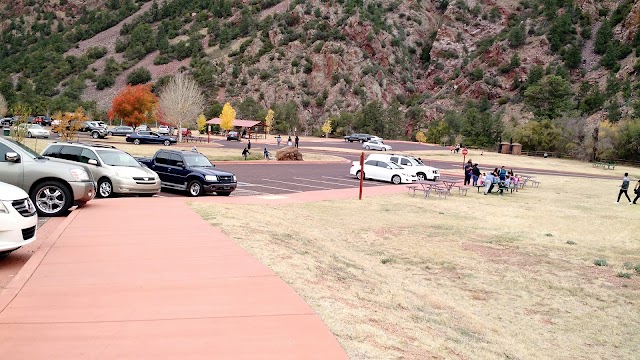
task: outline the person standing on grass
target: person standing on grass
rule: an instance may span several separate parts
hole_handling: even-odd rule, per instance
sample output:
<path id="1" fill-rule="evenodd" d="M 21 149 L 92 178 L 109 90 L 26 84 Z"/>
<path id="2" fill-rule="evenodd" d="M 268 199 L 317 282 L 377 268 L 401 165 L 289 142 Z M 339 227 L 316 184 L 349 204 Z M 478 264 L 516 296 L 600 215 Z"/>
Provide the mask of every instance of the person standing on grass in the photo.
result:
<path id="1" fill-rule="evenodd" d="M 295 139 L 295 147 L 298 148 L 299 148 L 299 138 L 296 134 Z"/>
<path id="2" fill-rule="evenodd" d="M 485 186 L 484 195 L 488 194 L 486 193 L 491 193 L 492 188 L 493 190 L 494 185 L 493 185 L 495 177 L 494 178 L 494 173 L 489 173 L 488 175 L 487 173 L 484 183 Z"/>
<path id="3" fill-rule="evenodd" d="M 499 172 L 499 178 L 501 182 L 504 182 L 506 179 L 507 171 L 504 166 L 502 166 Z"/>
<path id="4" fill-rule="evenodd" d="M 636 196 L 633 201 L 632 204 L 637 204 L 637 201 L 640 197 L 640 180 L 638 180 L 634 189 L 634 194 L 635 192 Z"/>
<path id="5" fill-rule="evenodd" d="M 478 184 L 478 180 L 481 174 L 481 173 L 478 167 L 478 165 L 477 163 L 472 166 L 472 178 L 473 186 L 475 186 Z"/>
<path id="6" fill-rule="evenodd" d="M 470 159 L 464 166 L 464 184 L 465 186 L 469 184 L 471 180 L 471 173 L 472 163 Z"/>
<path id="7" fill-rule="evenodd" d="M 247 156 L 249 153 L 248 148 L 247 150 L 246 146 L 242 152 L 242 155 L 245 161 L 247 160 Z"/>
<path id="8" fill-rule="evenodd" d="M 632 204 L 630 197 L 628 195 L 628 190 L 630 182 L 628 177 L 628 173 L 625 173 L 624 176 L 622 183 L 619 187 L 620 187 L 620 189 L 617 200 L 614 204 L 618 204 L 620 200 L 621 195 L 624 194 L 628 200 L 630 205 L 631 204 Z"/>

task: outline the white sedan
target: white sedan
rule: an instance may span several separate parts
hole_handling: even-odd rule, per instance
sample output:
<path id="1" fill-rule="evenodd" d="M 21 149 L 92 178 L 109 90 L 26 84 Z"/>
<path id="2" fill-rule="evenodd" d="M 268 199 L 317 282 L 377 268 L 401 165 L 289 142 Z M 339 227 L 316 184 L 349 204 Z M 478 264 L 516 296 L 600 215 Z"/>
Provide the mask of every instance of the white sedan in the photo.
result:
<path id="1" fill-rule="evenodd" d="M 392 162 L 373 160 L 367 160 L 364 164 L 364 179 L 371 179 L 392 182 L 393 184 L 410 183 L 417 181 L 416 174 L 412 175 L 404 168 Z M 350 174 L 355 176 L 356 178 L 360 178 L 362 174 L 359 161 L 353 161 L 350 171 Z"/>
<path id="2" fill-rule="evenodd" d="M 32 242 L 36 239 L 36 233 L 38 217 L 37 218 L 36 209 L 25 191 L 15 186 L 0 182 L 0 258 L 3 258 L 13 251 Z"/>
<path id="3" fill-rule="evenodd" d="M 363 147 L 367 150 L 378 150 L 383 151 L 392 150 L 391 146 L 385 144 L 381 141 L 370 140 L 370 141 L 363 143 Z"/>
<path id="4" fill-rule="evenodd" d="M 37 124 L 21 124 L 16 128 L 13 129 L 15 130 L 19 129 L 24 132 L 26 137 L 30 138 L 35 137 L 49 138 L 50 134 L 50 132 L 42 127 L 41 125 Z"/>

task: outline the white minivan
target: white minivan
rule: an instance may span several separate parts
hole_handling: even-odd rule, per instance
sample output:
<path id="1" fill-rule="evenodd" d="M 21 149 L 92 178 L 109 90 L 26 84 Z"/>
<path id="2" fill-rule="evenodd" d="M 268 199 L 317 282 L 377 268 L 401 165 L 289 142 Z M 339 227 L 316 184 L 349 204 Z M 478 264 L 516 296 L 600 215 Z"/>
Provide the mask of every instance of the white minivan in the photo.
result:
<path id="1" fill-rule="evenodd" d="M 411 156 L 394 154 L 370 154 L 366 160 L 390 161 L 402 166 L 408 172 L 412 175 L 415 175 L 419 181 L 428 180 L 439 180 L 440 174 L 438 169 L 424 164 L 420 159 Z"/>

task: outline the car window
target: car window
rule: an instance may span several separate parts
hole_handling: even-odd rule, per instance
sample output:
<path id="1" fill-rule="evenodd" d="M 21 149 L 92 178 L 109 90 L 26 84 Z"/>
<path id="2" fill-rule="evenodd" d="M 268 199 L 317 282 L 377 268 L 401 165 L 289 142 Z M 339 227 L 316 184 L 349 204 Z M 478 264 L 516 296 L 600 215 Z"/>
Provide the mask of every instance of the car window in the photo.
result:
<path id="1" fill-rule="evenodd" d="M 89 160 L 93 160 L 98 161 L 98 159 L 96 155 L 92 150 L 86 149 L 82 149 L 82 151 L 80 157 L 80 162 L 84 163 L 88 163 Z"/>
<path id="2" fill-rule="evenodd" d="M 160 153 L 156 155 L 155 162 L 157 164 L 168 165 L 169 162 L 168 155 L 167 153 Z"/>
<path id="3" fill-rule="evenodd" d="M 59 158 L 76 162 L 80 162 L 80 157 L 82 150 L 83 149 L 78 147 L 72 146 L 63 146 L 63 147 L 60 152 L 59 157 Z"/>
<path id="4" fill-rule="evenodd" d="M 390 160 L 392 162 L 398 163 L 399 159 L 398 157 L 391 157 Z"/>
<path id="5" fill-rule="evenodd" d="M 373 160 L 369 160 L 365 162 L 365 165 L 377 166 L 377 161 Z"/>
<path id="6" fill-rule="evenodd" d="M 5 157 L 8 152 L 15 152 L 9 148 L 9 147 L 5 145 L 0 143 L 0 162 L 6 162 Z"/>
<path id="7" fill-rule="evenodd" d="M 384 168 L 390 168 L 389 164 L 385 162 L 379 161 L 377 162 L 377 166 Z"/>
<path id="8" fill-rule="evenodd" d="M 412 166 L 411 162 L 407 159 L 406 158 L 402 158 L 401 160 L 400 158 L 400 165 L 403 165 Z"/>
<path id="9" fill-rule="evenodd" d="M 178 163 L 183 163 L 182 157 L 180 155 L 176 154 L 169 154 L 169 166 L 178 166 Z"/>
<path id="10" fill-rule="evenodd" d="M 61 145 L 52 145 L 45 149 L 45 150 L 42 155 L 45 156 L 54 157 L 58 157 L 58 153 L 59 153 L 62 147 Z"/>

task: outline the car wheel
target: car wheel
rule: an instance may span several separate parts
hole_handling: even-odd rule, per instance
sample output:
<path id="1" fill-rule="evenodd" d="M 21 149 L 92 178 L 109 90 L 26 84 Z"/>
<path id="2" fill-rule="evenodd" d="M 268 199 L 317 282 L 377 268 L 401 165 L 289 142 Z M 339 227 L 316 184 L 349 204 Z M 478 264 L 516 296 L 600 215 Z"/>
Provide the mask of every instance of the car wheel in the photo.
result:
<path id="1" fill-rule="evenodd" d="M 163 142 L 164 146 L 170 146 L 171 144 L 172 143 L 168 140 L 166 140 Z"/>
<path id="2" fill-rule="evenodd" d="M 32 138 L 32 135 L 29 131 L 27 134 L 27 138 Z"/>
<path id="3" fill-rule="evenodd" d="M 215 193 L 219 196 L 230 196 L 231 192 L 217 192 Z"/>
<path id="4" fill-rule="evenodd" d="M 45 181 L 34 188 L 31 194 L 31 198 L 36 207 L 39 216 L 52 217 L 61 215 L 65 212 L 72 206 L 73 200 L 71 193 L 63 184 L 57 181 Z"/>
<path id="5" fill-rule="evenodd" d="M 361 171 L 357 171 L 356 174 L 356 178 L 359 179 L 361 178 L 362 174 L 362 172 Z M 364 178 L 363 179 L 364 181 Z"/>
<path id="6" fill-rule="evenodd" d="M 193 197 L 197 197 L 201 195 L 203 191 L 203 187 L 200 181 L 196 180 L 194 180 L 189 183 L 188 187 L 188 191 L 189 195 Z"/>
<path id="7" fill-rule="evenodd" d="M 401 183 L 401 177 L 398 175 L 394 175 L 391 180 L 393 184 L 397 184 L 396 185 Z"/>
<path id="8" fill-rule="evenodd" d="M 364 143 L 364 140 L 359 140 L 360 143 Z"/>
<path id="9" fill-rule="evenodd" d="M 104 178 L 106 179 L 100 179 L 97 185 L 98 188 L 97 193 L 98 197 L 106 198 L 110 197 L 113 193 L 113 188 L 111 183 L 108 179 Z"/>
<path id="10" fill-rule="evenodd" d="M 387 151 L 387 149 L 386 148 L 382 148 L 382 151 Z"/>
<path id="11" fill-rule="evenodd" d="M 366 145 L 368 146 L 365 146 L 366 151 L 367 150 L 370 150 L 370 146 Z"/>
<path id="12" fill-rule="evenodd" d="M 113 133 L 112 132 L 108 132 L 107 135 L 109 136 L 113 136 Z"/>
<path id="13" fill-rule="evenodd" d="M 93 137 L 91 138 L 98 139 L 100 136 L 98 132 L 93 132 L 91 136 Z"/>
<path id="14" fill-rule="evenodd" d="M 425 174 L 423 173 L 416 173 L 418 181 L 424 181 L 426 178 Z"/>
<path id="15" fill-rule="evenodd" d="M 132 142 L 136 145 L 139 145 L 141 143 L 139 139 L 136 139 Z"/>

